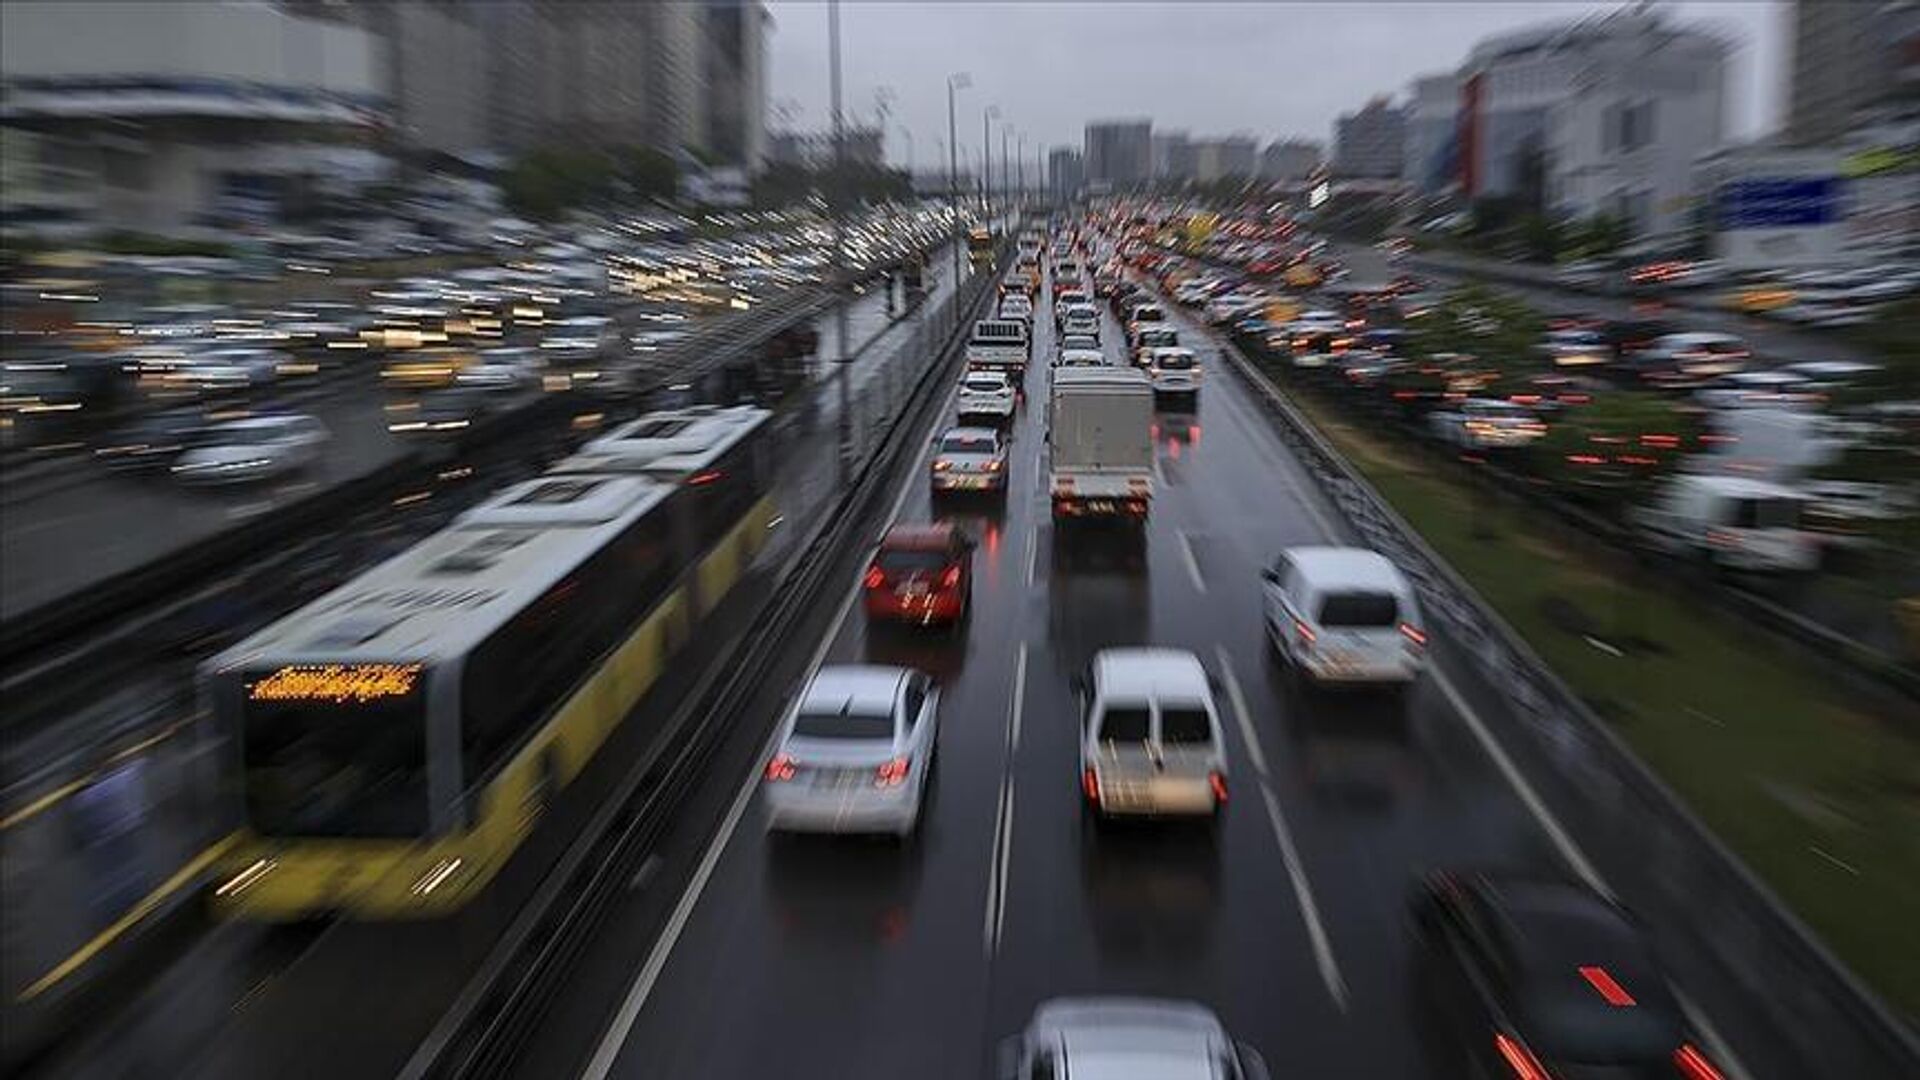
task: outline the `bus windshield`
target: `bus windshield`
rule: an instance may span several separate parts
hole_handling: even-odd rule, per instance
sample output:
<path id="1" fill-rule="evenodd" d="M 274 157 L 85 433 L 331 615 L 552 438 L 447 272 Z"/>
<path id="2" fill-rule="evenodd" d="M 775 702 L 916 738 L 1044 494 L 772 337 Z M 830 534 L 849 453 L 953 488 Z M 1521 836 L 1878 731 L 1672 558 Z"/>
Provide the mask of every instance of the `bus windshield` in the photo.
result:
<path id="1" fill-rule="evenodd" d="M 337 703 L 323 700 L 245 701 L 243 745 L 246 812 L 252 828 L 262 836 L 391 838 L 424 836 L 428 828 L 427 772 L 424 694 L 418 690 L 405 696 L 362 702 Z"/>

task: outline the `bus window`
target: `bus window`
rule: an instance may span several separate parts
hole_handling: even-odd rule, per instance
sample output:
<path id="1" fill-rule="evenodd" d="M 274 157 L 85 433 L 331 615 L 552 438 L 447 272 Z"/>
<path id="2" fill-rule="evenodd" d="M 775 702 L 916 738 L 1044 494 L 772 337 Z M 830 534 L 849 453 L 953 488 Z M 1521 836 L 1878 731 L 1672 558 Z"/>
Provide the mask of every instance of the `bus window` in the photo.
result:
<path id="1" fill-rule="evenodd" d="M 318 700 L 245 701 L 243 705 L 244 790 L 249 820 L 257 833 L 270 837 L 328 837 L 401 838 L 426 836 L 429 826 L 424 690 L 418 688 L 402 696 L 370 701 L 340 703 Z"/>

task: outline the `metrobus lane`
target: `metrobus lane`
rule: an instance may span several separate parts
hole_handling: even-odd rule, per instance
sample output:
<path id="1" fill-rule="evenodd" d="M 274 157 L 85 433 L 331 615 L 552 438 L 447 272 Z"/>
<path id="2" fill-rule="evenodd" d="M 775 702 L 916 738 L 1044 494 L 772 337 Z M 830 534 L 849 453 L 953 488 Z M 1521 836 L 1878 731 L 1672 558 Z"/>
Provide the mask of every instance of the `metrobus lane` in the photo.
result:
<path id="1" fill-rule="evenodd" d="M 832 664 L 892 664 L 925 670 L 941 688 L 937 760 L 917 831 L 902 843 L 859 837 L 770 835 L 759 791 L 764 752 L 747 774 L 715 779 L 739 794 L 658 939 L 631 966 L 614 999 L 568 1001 L 564 1008 L 603 1015 L 596 1039 L 568 1066 L 587 1076 L 790 1074 L 831 1076 L 972 1075 L 988 973 L 981 918 L 1009 749 L 1009 718 L 1043 608 L 1027 585 L 1040 505 L 1032 497 L 1040 477 L 1039 420 L 1030 400 L 1010 427 L 1008 498 L 933 499 L 928 488 L 932 441 L 896 491 L 889 522 L 951 521 L 973 540 L 971 614 L 956 630 L 869 625 L 859 608 L 857 579 L 829 600 L 840 608 L 825 637 L 794 646 L 812 653 L 806 672 Z M 562 1065 L 552 1046 L 543 1046 L 522 1064 L 523 1075 L 550 1074 Z M 778 715 L 741 718 L 750 730 L 772 730 Z M 950 394 L 931 437 L 953 422 Z M 1033 391 L 1044 376 L 1030 369 L 1026 386 Z"/>

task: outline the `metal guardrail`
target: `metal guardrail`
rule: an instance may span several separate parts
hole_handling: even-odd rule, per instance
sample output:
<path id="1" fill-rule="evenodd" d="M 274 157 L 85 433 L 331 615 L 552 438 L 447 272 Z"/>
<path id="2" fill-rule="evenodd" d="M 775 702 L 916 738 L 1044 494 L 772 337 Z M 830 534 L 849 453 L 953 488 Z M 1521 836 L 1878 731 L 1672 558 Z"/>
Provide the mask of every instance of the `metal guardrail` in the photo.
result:
<path id="1" fill-rule="evenodd" d="M 696 719 L 676 740 L 669 766 L 634 771 L 576 841 L 400 1075 L 403 1080 L 500 1075 L 507 1072 L 573 957 L 582 949 L 638 857 L 725 734 L 723 721 L 784 653 L 788 635 L 833 580 L 831 570 L 867 527 L 894 469 L 918 444 L 907 436 L 912 419 L 938 399 L 938 376 L 954 367 L 961 328 L 991 291 L 998 269 L 990 267 L 921 315 L 921 324 L 895 355 L 915 361 L 884 365 L 892 375 L 873 377 L 853 399 L 854 470 L 847 474 L 837 506 L 820 517 L 813 533 L 767 593 L 771 604 L 730 658 L 714 667 L 727 677 L 690 695 L 684 713 Z"/>
<path id="2" fill-rule="evenodd" d="M 1415 580 L 1427 610 L 1445 625 L 1444 639 L 1485 696 L 1505 702 L 1511 729 L 1524 737 L 1523 752 L 1561 779 L 1546 795 L 1558 817 L 1584 839 L 1613 889 L 1656 924 L 1659 941 L 1708 965 L 1720 982 L 1736 986 L 1795 1061 L 1767 1061 L 1767 1075 L 1845 1077 L 1851 1080 L 1903 1080 L 1920 1075 L 1920 1040 L 1910 1025 L 1856 978 L 1590 709 L 1326 441 L 1236 344 L 1222 351 L 1269 409 L 1281 437 L 1363 543 L 1386 554 Z"/>

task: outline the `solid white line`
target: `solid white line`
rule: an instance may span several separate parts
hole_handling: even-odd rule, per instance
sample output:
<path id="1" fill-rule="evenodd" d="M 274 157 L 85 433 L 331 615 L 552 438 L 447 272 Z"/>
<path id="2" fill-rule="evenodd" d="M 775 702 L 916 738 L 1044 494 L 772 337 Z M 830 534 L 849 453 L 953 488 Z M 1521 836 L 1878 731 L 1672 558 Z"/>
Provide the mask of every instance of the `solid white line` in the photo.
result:
<path id="1" fill-rule="evenodd" d="M 1033 589 L 1037 572 L 1037 565 L 1039 557 L 1038 524 L 1034 524 L 1029 533 L 1027 545 L 1028 555 L 1025 573 L 1025 587 L 1029 592 Z"/>
<path id="2" fill-rule="evenodd" d="M 1016 661 L 1009 718 L 1009 734 L 1008 743 L 1009 757 L 1007 768 L 1011 770 L 1011 758 L 1018 748 L 1022 728 L 1024 693 L 1028 659 L 1028 644 L 1023 640 L 1019 645 L 1016 656 Z"/>
<path id="3" fill-rule="evenodd" d="M 1005 896 L 1005 881 L 1009 854 L 1013 792 L 1009 776 L 1003 776 L 999 794 L 983 917 L 983 949 L 990 957 L 997 949 L 1004 920 Z"/>
<path id="4" fill-rule="evenodd" d="M 1269 786 L 1263 781 L 1260 786 L 1270 822 L 1277 837 L 1323 981 L 1332 999 L 1343 1013 L 1348 1009 L 1348 990 L 1335 958 L 1301 861 L 1275 795 Z"/>
<path id="5" fill-rule="evenodd" d="M 758 789 L 765 766 L 777 747 L 780 726 L 776 724 L 760 751 L 668 921 L 581 1076 L 583 1080 L 605 1080 L 613 1066 L 720 859 Z M 806 680 L 817 672 L 840 633 L 860 592 L 859 579 L 866 568 L 856 567 L 856 577 L 830 627 L 808 662 Z M 895 523 L 922 473 L 910 467 L 902 481 L 900 493 L 890 510 L 886 525 Z M 940 409 L 949 411 L 958 392 L 957 380 Z"/>
<path id="6" fill-rule="evenodd" d="M 1196 590 L 1203 594 L 1207 591 L 1205 582 L 1198 565 L 1189 534 L 1184 530 L 1176 530 L 1180 543 L 1180 548 L 1186 568 Z"/>
<path id="7" fill-rule="evenodd" d="M 1261 745 L 1253 725 L 1240 684 L 1236 676 L 1229 656 L 1223 645 L 1216 643 L 1216 654 L 1220 665 L 1221 675 L 1226 687 L 1230 703 L 1234 711 L 1247 746 L 1249 755 L 1256 770 L 1263 779 L 1268 776 L 1268 769 Z"/>
<path id="8" fill-rule="evenodd" d="M 1433 681 L 1465 723 L 1512 788 L 1546 834 L 1564 861 L 1592 888 L 1611 899 L 1615 896 L 1587 858 L 1494 737 L 1477 712 L 1464 698 L 1444 672 L 1436 666 L 1432 670 Z"/>

